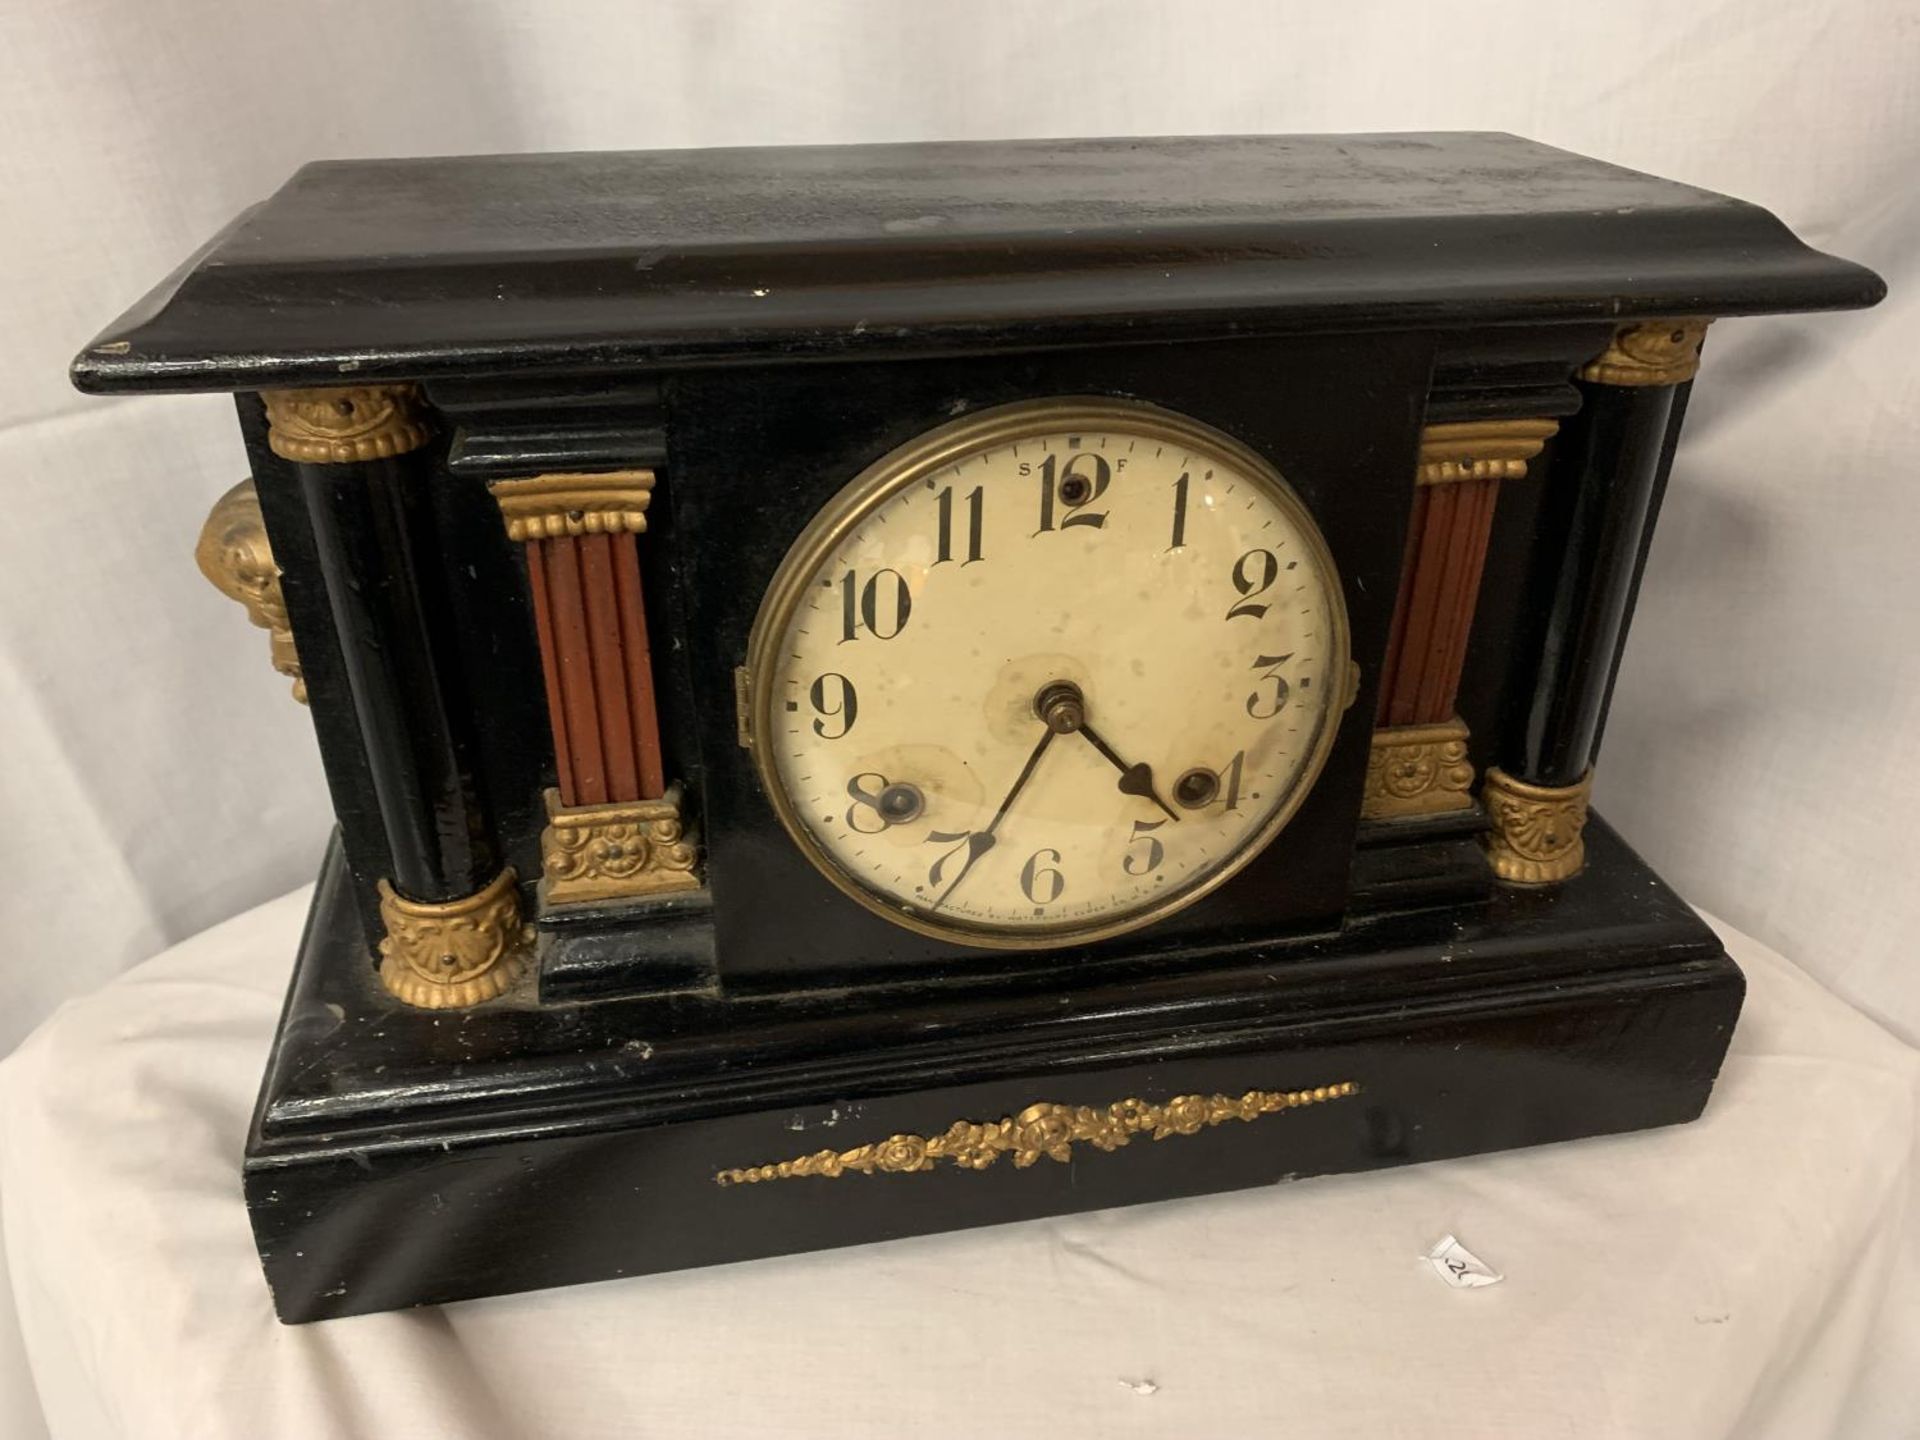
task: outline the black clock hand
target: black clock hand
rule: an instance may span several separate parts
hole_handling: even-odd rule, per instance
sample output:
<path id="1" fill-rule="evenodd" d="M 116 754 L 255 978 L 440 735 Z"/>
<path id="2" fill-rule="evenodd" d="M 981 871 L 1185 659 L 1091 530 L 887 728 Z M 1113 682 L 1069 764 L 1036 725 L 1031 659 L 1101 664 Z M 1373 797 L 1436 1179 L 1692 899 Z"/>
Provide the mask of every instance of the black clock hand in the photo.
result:
<path id="1" fill-rule="evenodd" d="M 1130 765 L 1083 719 L 1078 730 L 1094 747 L 1103 756 L 1121 772 L 1117 788 L 1123 793 L 1149 799 L 1176 822 L 1182 818 L 1158 794 L 1154 787 L 1150 766 L 1144 762 Z"/>
<path id="2" fill-rule="evenodd" d="M 1061 733 L 1078 732 L 1084 735 L 1100 754 L 1121 772 L 1118 788 L 1123 793 L 1149 799 L 1172 819 L 1178 821 L 1181 817 L 1159 797 L 1153 786 L 1150 766 L 1144 763 L 1130 765 L 1087 722 L 1084 696 L 1079 686 L 1070 681 L 1057 681 L 1043 687 L 1036 697 L 1035 710 L 1053 731 Z"/>
<path id="3" fill-rule="evenodd" d="M 1056 731 L 1049 726 L 1043 733 L 988 825 L 982 830 L 971 833 L 967 838 L 968 854 L 953 880 L 929 908 L 935 911 L 949 898 L 977 861 L 997 843 L 997 828 L 1033 774 L 1041 758 L 1054 738 Z"/>

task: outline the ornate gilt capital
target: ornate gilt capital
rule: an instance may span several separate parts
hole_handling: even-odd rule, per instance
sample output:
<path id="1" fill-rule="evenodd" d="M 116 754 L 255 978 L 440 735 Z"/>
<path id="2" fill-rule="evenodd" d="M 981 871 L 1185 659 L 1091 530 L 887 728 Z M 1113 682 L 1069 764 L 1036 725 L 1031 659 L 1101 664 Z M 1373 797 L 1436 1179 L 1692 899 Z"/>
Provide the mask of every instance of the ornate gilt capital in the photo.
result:
<path id="1" fill-rule="evenodd" d="M 271 661 L 276 670 L 292 679 L 293 697 L 304 705 L 307 701 L 306 685 L 295 648 L 279 579 L 280 573 L 272 554 L 254 484 L 251 478 L 232 487 L 215 504 L 204 523 L 196 545 L 195 558 L 202 573 L 223 594 L 242 604 L 251 623 L 269 632 Z"/>
<path id="2" fill-rule="evenodd" d="M 543 899 L 553 905 L 642 897 L 700 888 L 695 869 L 698 853 L 696 840 L 687 834 L 682 820 L 679 789 L 675 785 L 661 799 L 565 808 L 556 790 L 545 792 L 549 823 L 542 835 Z"/>
<path id="3" fill-rule="evenodd" d="M 385 879 L 378 883 L 380 913 L 387 933 L 380 943 L 379 977 L 387 991 L 407 1004 L 430 1009 L 461 1008 L 500 996 L 526 971 L 534 936 L 533 927 L 522 925 L 514 873 L 509 867 L 473 895 L 442 903 L 415 902 L 400 896 Z"/>
<path id="4" fill-rule="evenodd" d="M 1521 479 L 1527 474 L 1528 463 L 1557 431 L 1559 422 L 1552 419 L 1525 418 L 1451 422 L 1429 425 L 1423 429 L 1416 483 L 1430 485 L 1485 479 Z"/>
<path id="5" fill-rule="evenodd" d="M 1362 811 L 1366 819 L 1392 819 L 1470 809 L 1475 771 L 1468 759 L 1468 726 L 1457 718 L 1439 724 L 1383 727 L 1373 734 Z"/>
<path id="6" fill-rule="evenodd" d="M 275 454 L 290 461 L 315 464 L 346 464 L 391 457 L 419 448 L 430 439 L 417 386 L 390 385 L 273 390 L 261 392 L 269 423 L 269 446 Z"/>
<path id="7" fill-rule="evenodd" d="M 1346 1098 L 1361 1093 L 1359 1083 L 1346 1082 L 1290 1092 L 1248 1091 L 1241 1095 L 1181 1095 L 1160 1104 L 1129 1097 L 1100 1108 L 1041 1102 L 994 1122 L 978 1123 L 960 1120 L 938 1135 L 899 1134 L 845 1151 L 825 1150 L 770 1165 L 720 1170 L 714 1180 L 723 1186 L 805 1177 L 838 1178 L 847 1174 L 912 1173 L 932 1171 L 944 1159 L 963 1170 L 984 1171 L 1007 1154 L 1016 1168 L 1026 1168 L 1044 1157 L 1062 1163 L 1069 1162 L 1078 1143 L 1109 1153 L 1127 1147 L 1137 1135 L 1159 1140 L 1192 1135 L 1233 1120 L 1248 1122 L 1289 1110 Z"/>
<path id="8" fill-rule="evenodd" d="M 521 542 L 598 533 L 643 533 L 655 478 L 651 470 L 637 469 L 602 473 L 552 473 L 529 478 L 494 482 L 489 488 L 499 504 L 510 539 Z"/>
<path id="9" fill-rule="evenodd" d="M 1591 770 L 1576 784 L 1564 787 L 1537 786 L 1518 780 L 1496 767 L 1488 768 L 1481 797 L 1493 826 L 1485 841 L 1490 865 L 1501 880 L 1522 884 L 1544 884 L 1562 881 L 1578 873 L 1584 865 L 1583 831 L 1587 821 L 1592 775 Z"/>
<path id="10" fill-rule="evenodd" d="M 1673 319 L 1638 322 L 1618 328 L 1607 349 L 1579 371 L 1579 378 L 1588 382 L 1616 386 L 1673 386 L 1693 378 L 1699 366 L 1699 352 L 1710 320 L 1703 319 Z"/>

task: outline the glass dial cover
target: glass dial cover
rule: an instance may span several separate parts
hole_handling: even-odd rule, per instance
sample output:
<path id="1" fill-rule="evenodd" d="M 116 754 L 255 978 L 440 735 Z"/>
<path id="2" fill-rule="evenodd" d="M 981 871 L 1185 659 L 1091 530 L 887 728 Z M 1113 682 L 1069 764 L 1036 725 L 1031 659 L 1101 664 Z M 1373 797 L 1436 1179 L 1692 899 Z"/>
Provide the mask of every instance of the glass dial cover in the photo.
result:
<path id="1" fill-rule="evenodd" d="M 1116 935 L 1164 917 L 1227 881 L 1285 826 L 1323 766 L 1351 690 L 1346 609 L 1330 554 L 1306 507 L 1271 464 L 1225 434 L 1157 407 L 1109 400 L 1048 400 L 1001 407 L 936 428 L 870 466 L 821 511 L 789 552 L 762 604 L 749 650 L 749 726 L 761 779 L 790 835 L 836 886 L 868 908 L 912 929 L 975 945 L 1040 949 Z"/>

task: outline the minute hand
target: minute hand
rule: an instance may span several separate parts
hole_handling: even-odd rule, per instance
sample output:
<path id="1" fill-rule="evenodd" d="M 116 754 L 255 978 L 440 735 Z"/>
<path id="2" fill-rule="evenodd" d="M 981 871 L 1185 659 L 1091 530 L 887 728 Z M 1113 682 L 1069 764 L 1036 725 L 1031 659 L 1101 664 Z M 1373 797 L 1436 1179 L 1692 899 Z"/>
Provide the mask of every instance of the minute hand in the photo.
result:
<path id="1" fill-rule="evenodd" d="M 1123 793 L 1149 799 L 1176 822 L 1181 818 L 1159 795 L 1153 785 L 1151 769 L 1145 762 L 1129 765 L 1095 729 L 1083 721 L 1078 731 L 1121 773 L 1117 788 Z"/>
<path id="2" fill-rule="evenodd" d="M 1057 733 L 1051 728 L 1046 728 L 988 825 L 982 830 L 971 833 L 967 838 L 968 853 L 961 867 L 947 887 L 933 903 L 929 910 L 937 910 L 951 895 L 977 861 L 997 843 L 997 828 L 1033 774 L 1042 756 Z"/>

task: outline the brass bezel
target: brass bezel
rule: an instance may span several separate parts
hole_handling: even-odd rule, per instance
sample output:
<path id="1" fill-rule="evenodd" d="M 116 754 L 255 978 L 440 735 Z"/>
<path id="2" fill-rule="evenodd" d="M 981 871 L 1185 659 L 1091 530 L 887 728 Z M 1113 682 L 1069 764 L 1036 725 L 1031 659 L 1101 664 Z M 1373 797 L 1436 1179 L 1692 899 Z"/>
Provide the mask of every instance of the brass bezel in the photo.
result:
<path id="1" fill-rule="evenodd" d="M 1017 402 L 982 411 L 933 427 L 868 466 L 824 505 L 789 548 L 763 598 L 749 637 L 747 728 L 756 771 L 776 815 L 801 852 L 837 889 L 873 913 L 921 935 L 982 948 L 1013 950 L 1057 949 L 1131 933 L 1171 916 L 1217 890 L 1260 854 L 1289 823 L 1325 767 L 1345 714 L 1337 699 L 1344 687 L 1332 681 L 1352 678 L 1348 617 L 1340 575 L 1312 513 L 1272 463 L 1229 435 L 1188 417 L 1143 402 L 1099 397 L 1070 396 Z M 1093 924 L 1012 930 L 978 923 L 934 921 L 869 889 L 848 875 L 800 820 L 763 737 L 772 734 L 777 644 L 820 564 L 866 518 L 902 491 L 973 451 L 1053 431 L 1111 426 L 1211 454 L 1266 488 L 1274 501 L 1296 524 L 1329 595 L 1334 631 L 1329 649 L 1336 667 L 1344 660 L 1349 676 L 1330 675 L 1323 724 L 1293 785 L 1262 827 L 1221 868 L 1142 909 Z"/>

